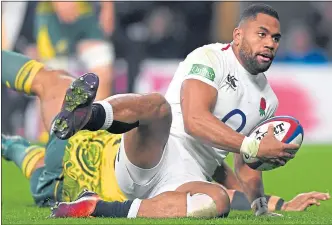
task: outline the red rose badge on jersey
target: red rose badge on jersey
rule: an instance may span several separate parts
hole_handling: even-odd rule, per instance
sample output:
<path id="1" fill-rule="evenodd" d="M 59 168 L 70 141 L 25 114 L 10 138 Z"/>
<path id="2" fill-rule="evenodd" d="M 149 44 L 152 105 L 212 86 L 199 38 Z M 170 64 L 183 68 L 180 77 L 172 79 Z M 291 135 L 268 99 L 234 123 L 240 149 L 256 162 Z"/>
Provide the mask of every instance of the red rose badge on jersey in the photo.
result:
<path id="1" fill-rule="evenodd" d="M 262 97 L 260 102 L 260 106 L 259 113 L 260 111 L 260 116 L 264 116 L 265 114 L 266 105 L 266 101 L 265 98 Z"/>

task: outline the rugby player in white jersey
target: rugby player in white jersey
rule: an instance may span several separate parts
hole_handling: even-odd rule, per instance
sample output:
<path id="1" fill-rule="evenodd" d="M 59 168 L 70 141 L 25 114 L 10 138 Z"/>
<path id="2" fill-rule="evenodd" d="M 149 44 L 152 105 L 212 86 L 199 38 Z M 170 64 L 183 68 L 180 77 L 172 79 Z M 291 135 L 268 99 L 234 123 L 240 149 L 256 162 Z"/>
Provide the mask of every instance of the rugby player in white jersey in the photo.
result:
<path id="1" fill-rule="evenodd" d="M 248 7 L 243 13 L 238 27 L 234 29 L 232 44 L 213 44 L 204 46 L 193 51 L 179 66 L 170 85 L 165 98 L 159 94 L 149 94 L 145 95 L 131 94 L 114 96 L 100 102 L 92 103 L 98 86 L 98 78 L 93 74 L 84 75 L 74 82 L 68 91 L 61 111 L 55 119 L 53 131 L 60 139 L 67 139 L 80 129 L 94 130 L 105 129 L 112 133 L 124 133 L 115 163 L 115 171 L 119 187 L 129 200 L 123 203 L 102 201 L 95 193 L 86 191 L 74 203 L 61 202 L 52 211 L 52 217 L 85 217 L 89 216 L 102 217 L 198 217 L 210 218 L 224 216 L 229 213 L 230 204 L 227 192 L 222 186 L 212 183 L 211 177 L 229 152 L 236 153 L 236 171 L 239 179 L 256 215 L 278 215 L 268 212 L 260 172 L 251 170 L 243 163 L 240 153 L 246 154 L 283 165 L 286 160 L 294 157 L 285 150 L 298 148 L 299 146 L 280 142 L 273 136 L 273 127 L 269 128 L 268 134 L 260 141 L 247 137 L 249 131 L 260 122 L 274 115 L 278 105 L 278 101 L 263 72 L 270 67 L 279 45 L 280 36 L 280 27 L 278 13 L 269 6 L 260 4 Z"/>

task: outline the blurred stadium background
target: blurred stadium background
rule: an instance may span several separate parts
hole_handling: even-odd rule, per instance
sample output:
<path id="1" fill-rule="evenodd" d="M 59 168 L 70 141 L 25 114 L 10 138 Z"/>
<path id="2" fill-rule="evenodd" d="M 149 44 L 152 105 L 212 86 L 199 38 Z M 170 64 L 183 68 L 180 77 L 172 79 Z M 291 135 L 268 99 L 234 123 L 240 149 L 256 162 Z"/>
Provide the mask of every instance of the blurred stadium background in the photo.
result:
<path id="1" fill-rule="evenodd" d="M 115 52 L 115 59 L 113 67 L 113 91 L 117 93 L 134 92 L 138 93 L 156 91 L 164 93 L 178 64 L 189 52 L 202 45 L 215 42 L 228 42 L 232 40 L 232 31 L 236 24 L 242 9 L 253 2 L 115 2 L 115 29 L 108 41 L 114 44 Z M 282 40 L 278 55 L 268 74 L 271 84 L 279 98 L 280 103 L 277 115 L 285 114 L 294 116 L 300 120 L 305 130 L 305 142 L 317 144 L 325 143 L 332 143 L 332 129 L 326 129 L 332 126 L 332 106 L 331 101 L 332 91 L 331 87 L 332 79 L 332 2 L 267 2 L 279 12 L 281 22 Z M 34 36 L 35 10 L 38 2 L 2 2 L 2 48 L 22 53 L 32 58 L 39 59 Z M 34 97 L 30 97 L 13 92 L 2 86 L 2 133 L 9 134 L 19 134 L 37 142 L 45 142 L 48 137 L 43 134 L 43 129 Z M 67 70 L 76 75 L 86 72 L 74 56 L 68 56 Z M 98 2 L 92 2 L 98 13 L 100 6 Z"/>

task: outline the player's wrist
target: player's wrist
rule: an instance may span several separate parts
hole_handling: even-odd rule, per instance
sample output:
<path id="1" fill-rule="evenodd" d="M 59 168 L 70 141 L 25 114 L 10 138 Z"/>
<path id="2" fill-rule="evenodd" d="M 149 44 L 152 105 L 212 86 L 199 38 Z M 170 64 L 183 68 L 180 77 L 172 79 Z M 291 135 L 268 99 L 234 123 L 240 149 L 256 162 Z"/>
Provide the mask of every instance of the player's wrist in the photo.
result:
<path id="1" fill-rule="evenodd" d="M 280 198 L 277 203 L 275 209 L 275 210 L 280 211 L 286 211 L 287 207 L 288 207 L 288 202 L 285 202 L 285 200 L 281 198 Z"/>
<path id="2" fill-rule="evenodd" d="M 250 137 L 245 137 L 243 140 L 242 145 L 241 143 L 240 153 L 248 155 L 250 157 L 256 157 L 259 149 L 260 141 L 257 140 L 257 139 Z"/>

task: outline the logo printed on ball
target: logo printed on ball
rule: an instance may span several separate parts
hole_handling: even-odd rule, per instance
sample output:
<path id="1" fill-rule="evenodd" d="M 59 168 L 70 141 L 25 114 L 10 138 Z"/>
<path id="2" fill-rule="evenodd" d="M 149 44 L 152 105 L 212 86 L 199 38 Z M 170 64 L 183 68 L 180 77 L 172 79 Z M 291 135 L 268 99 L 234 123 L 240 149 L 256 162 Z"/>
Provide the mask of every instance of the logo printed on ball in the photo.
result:
<path id="1" fill-rule="evenodd" d="M 285 132 L 284 125 L 286 125 L 282 122 L 283 123 L 277 124 L 274 128 L 274 135 L 278 135 L 284 132 Z M 258 129 L 255 133 L 256 133 L 256 138 L 257 140 L 261 140 L 267 133 L 267 131 L 263 133 Z"/>

